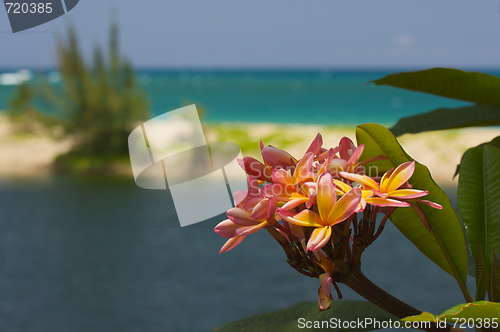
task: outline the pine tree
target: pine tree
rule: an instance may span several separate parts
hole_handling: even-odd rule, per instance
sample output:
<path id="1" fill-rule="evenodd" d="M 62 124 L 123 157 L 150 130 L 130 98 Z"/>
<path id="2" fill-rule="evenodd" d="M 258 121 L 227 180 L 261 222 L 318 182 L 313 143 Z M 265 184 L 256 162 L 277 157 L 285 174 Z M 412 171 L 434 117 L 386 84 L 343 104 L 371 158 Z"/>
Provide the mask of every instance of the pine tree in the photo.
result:
<path id="1" fill-rule="evenodd" d="M 106 59 L 99 45 L 95 46 L 93 60 L 90 65 L 85 63 L 78 42 L 76 33 L 73 27 L 69 27 L 66 41 L 60 38 L 57 44 L 58 66 L 62 82 L 61 88 L 51 84 L 42 76 L 35 85 L 23 84 L 19 86 L 8 108 L 9 116 L 16 122 L 36 122 L 43 125 L 55 124 L 50 119 L 56 116 L 66 135 L 74 136 L 76 144 L 69 155 L 73 157 L 78 156 L 88 159 L 89 166 L 106 166 L 113 158 L 128 156 L 128 136 L 137 123 L 149 117 L 149 107 L 147 98 L 143 90 L 137 85 L 134 72 L 129 62 L 120 55 L 118 49 L 118 27 L 112 24 L 110 31 L 109 49 Z M 38 102 L 47 106 L 48 111 L 42 112 L 34 105 Z"/>

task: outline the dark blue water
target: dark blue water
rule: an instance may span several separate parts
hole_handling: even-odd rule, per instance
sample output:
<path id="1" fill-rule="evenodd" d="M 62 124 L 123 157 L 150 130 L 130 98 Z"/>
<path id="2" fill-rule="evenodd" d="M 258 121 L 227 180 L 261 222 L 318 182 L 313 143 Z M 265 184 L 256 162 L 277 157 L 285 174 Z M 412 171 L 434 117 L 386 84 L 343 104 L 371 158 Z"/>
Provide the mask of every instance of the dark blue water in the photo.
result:
<path id="1" fill-rule="evenodd" d="M 40 180 L 4 180 L 0 182 L 0 331 L 72 332 L 177 331 L 207 331 L 226 322 L 273 309 L 285 307 L 304 300 L 316 301 L 319 282 L 298 273 L 287 265 L 281 249 L 266 232 L 261 231 L 248 237 L 236 249 L 221 255 L 217 254 L 225 240 L 213 233 L 213 227 L 223 216 L 184 228 L 179 226 L 169 193 L 165 191 L 148 191 L 136 187 L 132 179 L 112 180 L 101 178 L 59 177 Z M 363 256 L 364 273 L 381 287 L 402 300 L 422 310 L 439 313 L 464 300 L 454 280 L 424 256 L 390 224 L 381 236 Z M 346 299 L 358 299 L 357 295 L 340 285 Z"/>
<path id="2" fill-rule="evenodd" d="M 388 87 L 365 83 L 385 76 L 396 71 L 326 71 L 322 72 L 292 71 L 283 72 L 269 71 L 139 71 L 137 76 L 139 84 L 143 87 L 150 99 L 153 113 L 157 115 L 193 103 L 203 108 L 208 122 L 235 121 L 322 124 L 357 124 L 371 122 L 386 124 L 394 123 L 401 117 L 428 111 L 441 107 L 456 107 L 467 105 L 464 102 Z M 15 89 L 14 85 L 0 85 L 0 110 L 6 108 L 8 100 Z M 43 73 L 56 84 L 60 84 L 55 73 Z"/>

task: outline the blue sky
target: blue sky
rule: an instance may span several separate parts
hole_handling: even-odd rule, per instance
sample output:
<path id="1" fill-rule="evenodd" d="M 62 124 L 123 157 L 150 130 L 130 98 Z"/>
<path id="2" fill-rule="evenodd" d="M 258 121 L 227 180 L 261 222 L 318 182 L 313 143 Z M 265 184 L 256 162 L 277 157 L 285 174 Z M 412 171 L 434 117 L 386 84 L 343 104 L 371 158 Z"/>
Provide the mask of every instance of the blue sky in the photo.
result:
<path id="1" fill-rule="evenodd" d="M 116 16 L 121 29 L 120 44 L 121 51 L 136 67 L 145 68 L 271 69 L 404 68 L 424 68 L 438 66 L 465 68 L 500 68 L 500 6 L 498 1 L 432 0 L 405 1 L 397 0 L 363 0 L 353 1 L 315 0 L 310 1 L 282 0 L 185 0 L 181 1 L 141 0 L 80 0 L 79 4 L 70 12 L 62 17 L 38 27 L 16 34 L 11 33 L 5 10 L 0 10 L 0 68 L 13 67 L 54 67 L 56 62 L 55 36 L 63 31 L 70 20 L 76 26 L 84 52 L 90 56 L 93 44 L 106 41 L 112 15 Z"/>

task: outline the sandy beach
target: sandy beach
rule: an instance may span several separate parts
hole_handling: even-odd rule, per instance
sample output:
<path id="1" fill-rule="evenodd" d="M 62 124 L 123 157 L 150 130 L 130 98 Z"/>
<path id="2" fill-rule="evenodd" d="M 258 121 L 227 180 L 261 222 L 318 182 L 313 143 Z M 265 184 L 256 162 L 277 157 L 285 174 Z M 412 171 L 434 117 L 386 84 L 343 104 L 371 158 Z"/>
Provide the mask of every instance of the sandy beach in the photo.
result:
<path id="1" fill-rule="evenodd" d="M 46 135 L 21 135 L 16 132 L 14 127 L 8 120 L 5 115 L 0 114 L 0 177 L 34 177 L 46 175 L 52 172 L 52 163 L 57 156 L 66 152 L 71 148 L 72 143 L 70 139 L 59 140 Z"/>
<path id="2" fill-rule="evenodd" d="M 241 148 L 244 155 L 249 155 L 259 159 L 259 142 L 262 138 L 265 145 L 269 144 L 286 150 L 296 157 L 300 157 L 305 151 L 317 133 L 321 133 L 324 140 L 324 147 L 335 147 L 343 136 L 349 137 L 355 141 L 355 127 L 287 124 L 255 123 L 221 123 L 204 125 L 208 141 L 230 142 L 237 143 Z M 475 128 L 425 133 L 412 135 L 404 135 L 398 139 L 406 151 L 415 159 L 428 166 L 434 179 L 441 185 L 457 185 L 457 179 L 453 179 L 453 175 L 463 153 L 469 148 L 488 141 L 500 135 L 500 128 Z M 49 175 L 52 171 L 52 163 L 58 155 L 67 152 L 71 148 L 72 142 L 68 139 L 57 139 L 42 135 L 17 135 L 12 125 L 4 116 L 0 116 L 0 177 L 28 177 Z"/>
<path id="3" fill-rule="evenodd" d="M 230 140 L 230 133 L 244 133 L 240 136 L 234 135 L 234 142 L 239 144 L 242 148 L 243 154 L 252 156 L 260 160 L 259 153 L 259 140 L 262 139 L 265 145 L 269 144 L 286 150 L 296 157 L 302 156 L 318 132 L 323 135 L 324 147 L 336 147 L 342 137 L 347 136 L 355 142 L 355 127 L 349 127 L 341 126 L 337 127 L 312 125 L 255 124 L 251 125 L 243 123 L 227 123 L 218 125 L 209 132 L 209 140 L 213 141 Z M 407 134 L 398 138 L 405 151 L 416 160 L 428 167 L 433 177 L 437 183 L 444 186 L 457 185 L 458 177 L 452 179 L 457 166 L 460 162 L 462 155 L 467 149 L 489 141 L 500 135 L 500 128 L 494 127 L 483 127 L 431 132 L 416 134 Z M 253 144 L 249 143 L 253 140 Z"/>

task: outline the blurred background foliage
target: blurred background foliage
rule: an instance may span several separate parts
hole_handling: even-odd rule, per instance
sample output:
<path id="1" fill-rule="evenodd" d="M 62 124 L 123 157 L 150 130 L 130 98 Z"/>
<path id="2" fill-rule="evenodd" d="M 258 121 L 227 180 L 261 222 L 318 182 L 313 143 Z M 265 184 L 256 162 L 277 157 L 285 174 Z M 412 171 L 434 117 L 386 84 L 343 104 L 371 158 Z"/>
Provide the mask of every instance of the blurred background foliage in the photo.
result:
<path id="1" fill-rule="evenodd" d="M 93 60 L 88 63 L 84 60 L 74 28 L 70 25 L 66 38 L 60 36 L 57 44 L 58 66 L 62 84 L 56 85 L 48 81 L 45 75 L 38 75 L 35 83 L 24 83 L 19 85 L 8 106 L 7 113 L 19 132 L 38 134 L 42 132 L 62 137 L 71 137 L 74 143 L 72 150 L 56 159 L 56 168 L 64 171 L 84 173 L 106 172 L 116 164 L 128 162 L 128 152 L 127 137 L 139 121 L 147 119 L 150 115 L 149 102 L 146 94 L 137 84 L 135 74 L 129 62 L 120 55 L 118 45 L 118 28 L 116 24 L 111 24 L 109 43 L 106 55 L 98 44 L 94 48 Z"/>

